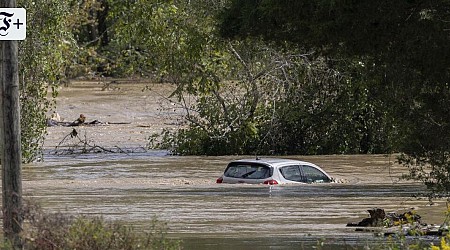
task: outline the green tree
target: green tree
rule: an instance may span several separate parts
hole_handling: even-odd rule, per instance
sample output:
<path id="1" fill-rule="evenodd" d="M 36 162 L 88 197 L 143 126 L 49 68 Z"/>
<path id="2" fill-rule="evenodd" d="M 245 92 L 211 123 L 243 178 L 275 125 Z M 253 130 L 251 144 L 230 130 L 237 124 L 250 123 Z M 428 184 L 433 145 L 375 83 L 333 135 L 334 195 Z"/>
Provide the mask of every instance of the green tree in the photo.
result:
<path id="1" fill-rule="evenodd" d="M 160 1 L 156 0 L 148 1 L 123 1 L 109 0 L 108 18 L 110 25 L 110 41 L 106 49 L 105 55 L 111 67 L 111 72 L 117 75 L 135 75 L 147 77 L 155 76 L 181 86 L 187 82 L 191 82 L 193 77 L 192 70 L 201 61 L 200 57 L 209 52 L 208 44 L 212 43 L 209 36 L 211 15 L 196 9 L 197 1 Z M 210 1 L 215 4 L 221 1 Z"/>
<path id="2" fill-rule="evenodd" d="M 19 43 L 19 72 L 21 111 L 22 145 L 23 160 L 29 162 L 38 159 L 41 155 L 42 144 L 46 133 L 46 118 L 49 112 L 54 106 L 54 97 L 56 96 L 58 84 L 63 80 L 67 69 L 71 64 L 76 52 L 76 44 L 71 33 L 70 22 L 72 8 L 68 1 L 55 0 L 45 1 L 32 1 L 24 0 L 18 2 L 18 6 L 25 8 L 27 11 L 27 27 L 33 27 L 28 29 L 27 38 Z"/>
<path id="3" fill-rule="evenodd" d="M 384 153 L 390 151 L 393 143 L 392 136 L 396 131 L 389 123 L 388 116 L 384 110 L 384 104 L 377 99 L 376 93 L 373 93 L 373 81 L 363 80 L 352 75 L 359 74 L 365 67 L 359 64 L 353 65 L 347 65 L 347 74 L 331 69 L 324 60 L 319 58 L 312 61 L 307 61 L 284 70 L 290 77 L 286 93 L 282 94 L 282 99 L 277 103 L 278 107 L 274 113 L 276 126 L 270 127 L 274 136 L 269 144 L 275 152 L 281 153 L 298 154 L 375 153 Z M 274 83 L 267 83 L 276 85 L 278 81 Z"/>
<path id="4" fill-rule="evenodd" d="M 164 2 L 158 1 L 139 2 L 133 1 L 111 1 L 109 5 L 109 21 L 116 20 L 111 28 L 108 58 L 113 58 L 111 65 L 116 74 L 138 74 L 144 76 L 156 75 L 168 82 L 176 84 L 177 89 L 173 95 L 185 109 L 188 126 L 173 134 L 166 134 L 161 146 L 171 148 L 174 153 L 185 154 L 211 154 L 296 153 L 333 153 L 386 152 L 389 139 L 386 130 L 392 130 L 384 120 L 377 122 L 375 115 L 386 115 L 381 110 L 381 104 L 366 104 L 369 97 L 368 84 L 362 86 L 355 84 L 346 88 L 339 82 L 355 80 L 329 67 L 324 57 L 315 53 L 307 52 L 291 44 L 288 49 L 255 39 L 229 42 L 218 36 L 215 17 L 223 1 L 194 1 L 186 2 L 168 1 Z M 355 62 L 351 70 L 360 75 L 361 67 Z M 334 117 L 320 120 L 319 117 Z M 362 118 L 371 117 L 370 122 Z"/>
<path id="5" fill-rule="evenodd" d="M 189 130 L 181 130 L 177 136 L 177 153 L 199 154 L 223 152 L 226 146 L 217 147 L 223 138 L 222 133 L 228 129 L 234 134 L 236 130 L 235 118 L 241 116 L 238 109 L 229 107 L 221 92 L 224 79 L 229 79 L 234 67 L 238 67 L 232 53 L 227 50 L 227 43 L 218 39 L 214 34 L 214 22 L 213 15 L 221 5 L 221 1 L 193 1 L 189 2 L 161 1 L 136 2 L 131 1 L 117 1 L 110 4 L 110 20 L 117 20 L 112 27 L 111 41 L 109 45 L 116 53 L 108 56 L 114 59 L 114 69 L 121 74 L 137 74 L 145 76 L 155 75 L 160 79 L 175 84 L 177 89 L 173 94 L 185 108 L 186 118 L 190 125 Z M 196 96 L 196 103 L 192 105 L 188 104 L 188 100 L 191 95 Z M 170 141 L 171 135 L 165 138 Z M 234 149 L 236 153 L 240 149 Z"/>

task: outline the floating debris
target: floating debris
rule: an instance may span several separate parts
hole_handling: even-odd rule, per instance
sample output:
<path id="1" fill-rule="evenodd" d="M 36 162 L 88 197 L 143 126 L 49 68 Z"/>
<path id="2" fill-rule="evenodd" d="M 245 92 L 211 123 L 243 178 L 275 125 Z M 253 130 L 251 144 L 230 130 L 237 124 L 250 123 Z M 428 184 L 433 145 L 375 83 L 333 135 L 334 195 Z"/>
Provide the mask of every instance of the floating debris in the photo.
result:
<path id="1" fill-rule="evenodd" d="M 381 231 L 378 229 L 384 229 L 384 236 L 395 235 L 400 234 L 404 235 L 423 236 L 444 236 L 449 232 L 447 223 L 443 223 L 442 225 L 429 225 L 421 221 L 421 217 L 413 208 L 406 212 L 402 213 L 390 212 L 392 213 L 386 213 L 384 209 L 380 208 L 367 209 L 371 218 L 365 218 L 359 222 L 355 223 L 348 223 L 346 227 L 356 227 L 356 231 Z"/>

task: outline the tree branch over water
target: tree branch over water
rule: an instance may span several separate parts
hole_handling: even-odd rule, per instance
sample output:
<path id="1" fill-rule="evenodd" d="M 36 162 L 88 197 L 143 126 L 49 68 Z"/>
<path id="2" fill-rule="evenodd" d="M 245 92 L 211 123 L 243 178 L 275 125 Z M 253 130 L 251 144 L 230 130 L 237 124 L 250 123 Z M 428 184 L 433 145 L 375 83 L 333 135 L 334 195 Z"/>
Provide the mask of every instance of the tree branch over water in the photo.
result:
<path id="1" fill-rule="evenodd" d="M 132 153 L 117 146 L 115 146 L 112 148 L 107 148 L 96 144 L 92 140 L 88 139 L 86 131 L 84 131 L 84 136 L 80 138 L 80 134 L 74 127 L 71 132 L 64 137 L 55 148 L 53 154 L 58 155 L 77 155 L 93 153 L 123 153 L 125 154 Z M 145 151 L 144 147 L 141 149 Z"/>

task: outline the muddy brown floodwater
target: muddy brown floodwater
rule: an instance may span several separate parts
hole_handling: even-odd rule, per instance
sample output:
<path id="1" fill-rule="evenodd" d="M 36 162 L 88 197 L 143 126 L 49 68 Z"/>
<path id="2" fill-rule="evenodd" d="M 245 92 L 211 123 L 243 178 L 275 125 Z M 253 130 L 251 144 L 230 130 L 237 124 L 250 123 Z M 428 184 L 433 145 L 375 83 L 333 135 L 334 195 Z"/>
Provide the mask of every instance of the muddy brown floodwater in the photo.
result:
<path id="1" fill-rule="evenodd" d="M 172 89 L 168 86 L 133 82 L 122 82 L 106 88 L 104 82 L 75 82 L 60 90 L 57 105 L 58 114 L 67 121 L 75 120 L 82 112 L 88 121 L 95 120 L 103 121 L 103 125 L 77 127 L 78 133 L 92 144 L 107 148 L 127 148 L 129 153 L 95 153 L 79 155 L 54 155 L 55 148 L 73 128 L 65 127 L 50 127 L 45 146 L 46 152 L 44 161 L 23 166 L 23 183 L 24 195 L 37 201 L 47 210 L 65 212 L 71 214 L 100 215 L 106 219 L 122 221 L 144 231 L 148 229 L 153 216 L 168 222 L 170 236 L 183 240 L 184 249 L 308 249 L 322 239 L 330 249 L 363 246 L 368 242 L 384 240 L 369 232 L 359 232 L 345 226 L 349 222 L 357 222 L 368 216 L 367 210 L 374 207 L 384 208 L 388 212 L 401 212 L 414 207 L 426 223 L 440 223 L 444 220 L 445 203 L 440 201 L 431 206 L 426 198 L 413 198 L 416 194 L 424 191 L 424 186 L 399 179 L 407 170 L 395 163 L 395 156 L 371 155 L 289 156 L 289 158 L 301 159 L 314 162 L 343 183 L 268 186 L 239 184 L 233 185 L 215 183 L 229 160 L 247 156 L 199 157 L 168 156 L 165 151 L 144 151 L 148 136 L 165 128 L 174 129 L 181 125 L 180 112 L 175 103 L 166 98 Z"/>

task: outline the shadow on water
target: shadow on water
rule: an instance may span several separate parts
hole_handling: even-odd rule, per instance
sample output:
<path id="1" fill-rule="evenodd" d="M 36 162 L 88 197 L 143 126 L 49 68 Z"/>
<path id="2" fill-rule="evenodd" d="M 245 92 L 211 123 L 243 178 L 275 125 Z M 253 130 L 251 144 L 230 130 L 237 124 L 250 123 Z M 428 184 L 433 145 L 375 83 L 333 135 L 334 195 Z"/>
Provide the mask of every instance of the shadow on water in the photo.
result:
<path id="1" fill-rule="evenodd" d="M 424 187 L 416 183 L 398 181 L 398 177 L 406 171 L 383 156 L 327 156 L 301 157 L 319 165 L 333 176 L 338 176 L 345 183 L 290 185 L 279 185 L 275 186 L 238 184 L 230 185 L 215 183 L 216 178 L 222 173 L 228 161 L 236 157 L 183 157 L 169 156 L 160 150 L 147 153 L 135 154 L 100 154 L 71 157 L 53 156 L 49 155 L 44 163 L 36 163 L 24 166 L 24 194 L 39 201 L 47 209 L 53 211 L 64 211 L 71 214 L 100 215 L 107 219 L 124 221 L 145 232 L 154 216 L 169 223 L 171 236 L 182 239 L 186 249 L 308 249 L 323 241 L 327 249 L 345 248 L 354 249 L 366 244 L 385 240 L 369 232 L 355 232 L 354 228 L 345 227 L 348 222 L 356 222 L 368 216 L 367 209 L 379 206 L 389 212 L 415 208 L 424 220 L 434 223 L 441 222 L 445 210 L 443 202 L 430 207 L 427 200 L 412 197 L 424 191 Z"/>

